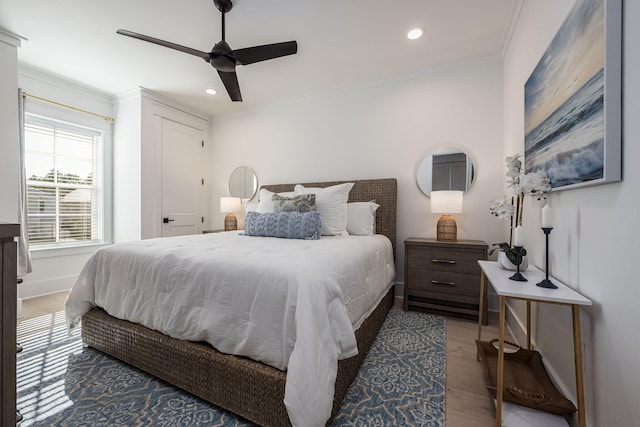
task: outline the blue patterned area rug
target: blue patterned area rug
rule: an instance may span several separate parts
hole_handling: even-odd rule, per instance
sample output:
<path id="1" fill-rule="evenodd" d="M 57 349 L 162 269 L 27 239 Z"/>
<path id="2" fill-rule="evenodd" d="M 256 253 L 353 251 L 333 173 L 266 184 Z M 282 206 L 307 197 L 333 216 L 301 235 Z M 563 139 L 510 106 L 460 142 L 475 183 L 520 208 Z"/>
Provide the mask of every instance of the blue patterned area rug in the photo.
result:
<path id="1" fill-rule="evenodd" d="M 18 328 L 18 339 L 25 350 L 18 355 L 18 407 L 24 417 L 21 426 L 242 426 L 252 426 L 249 422 L 91 348 L 83 348 L 78 335 L 68 336 L 64 322 L 64 312 L 23 321 Z M 422 313 L 391 310 L 356 379 L 345 396 L 339 413 L 333 422 L 332 426 L 445 426 L 446 329 L 444 317 Z"/>

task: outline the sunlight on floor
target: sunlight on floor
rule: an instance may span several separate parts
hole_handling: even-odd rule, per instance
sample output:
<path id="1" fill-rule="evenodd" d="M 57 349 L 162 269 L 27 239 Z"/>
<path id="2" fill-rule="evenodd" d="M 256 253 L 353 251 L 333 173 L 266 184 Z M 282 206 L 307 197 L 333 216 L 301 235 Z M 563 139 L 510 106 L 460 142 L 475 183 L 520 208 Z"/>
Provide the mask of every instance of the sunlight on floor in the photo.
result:
<path id="1" fill-rule="evenodd" d="M 68 335 L 63 310 L 55 313 L 45 315 L 22 321 L 17 328 L 17 338 L 24 351 L 18 354 L 17 371 L 17 390 L 18 398 L 17 405 L 25 420 L 20 425 L 26 427 L 64 410 L 73 404 L 68 398 L 65 391 L 65 375 L 67 368 L 69 355 L 82 349 L 81 342 Z"/>

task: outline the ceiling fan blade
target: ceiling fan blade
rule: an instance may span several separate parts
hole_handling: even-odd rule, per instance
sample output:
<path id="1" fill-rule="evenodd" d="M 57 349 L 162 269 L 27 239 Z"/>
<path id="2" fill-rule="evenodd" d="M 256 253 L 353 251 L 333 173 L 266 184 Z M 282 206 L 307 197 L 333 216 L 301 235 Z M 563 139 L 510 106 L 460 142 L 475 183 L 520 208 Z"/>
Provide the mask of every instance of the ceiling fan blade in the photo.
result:
<path id="1" fill-rule="evenodd" d="M 246 65 L 297 53 L 297 41 L 285 42 L 265 45 L 257 46 L 235 50 L 233 50 L 233 55 L 235 56 L 237 64 L 242 65 Z"/>
<path id="2" fill-rule="evenodd" d="M 242 101 L 242 97 L 241 95 L 236 72 L 227 72 L 217 71 L 232 101 Z"/>
<path id="3" fill-rule="evenodd" d="M 209 63 L 210 58 L 210 54 L 206 52 L 201 51 L 163 40 L 141 34 L 122 29 L 118 29 L 116 32 L 119 34 L 127 36 L 145 41 L 156 44 L 173 49 L 186 53 L 200 57 Z"/>

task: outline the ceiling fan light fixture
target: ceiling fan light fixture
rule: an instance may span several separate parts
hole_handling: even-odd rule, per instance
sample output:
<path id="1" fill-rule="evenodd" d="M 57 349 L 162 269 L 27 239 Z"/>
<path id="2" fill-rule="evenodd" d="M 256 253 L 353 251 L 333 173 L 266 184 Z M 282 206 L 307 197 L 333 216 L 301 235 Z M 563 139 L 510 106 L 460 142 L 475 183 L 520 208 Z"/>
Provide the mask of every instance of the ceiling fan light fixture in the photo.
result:
<path id="1" fill-rule="evenodd" d="M 411 40 L 414 40 L 419 38 L 423 35 L 424 31 L 424 29 L 420 27 L 416 27 L 412 29 L 407 33 L 407 38 Z"/>
<path id="2" fill-rule="evenodd" d="M 218 93 L 217 90 L 211 88 L 207 88 L 209 89 L 206 89 L 206 93 L 212 95 L 216 95 Z"/>

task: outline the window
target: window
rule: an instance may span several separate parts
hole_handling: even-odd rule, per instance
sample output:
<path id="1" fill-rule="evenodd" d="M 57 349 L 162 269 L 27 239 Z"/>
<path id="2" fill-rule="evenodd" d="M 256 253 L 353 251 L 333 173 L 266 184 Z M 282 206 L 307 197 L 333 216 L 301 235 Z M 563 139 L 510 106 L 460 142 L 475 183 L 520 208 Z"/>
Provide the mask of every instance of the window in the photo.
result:
<path id="1" fill-rule="evenodd" d="M 102 182 L 101 157 L 103 142 L 103 131 L 26 113 L 24 126 L 26 175 L 27 179 L 28 233 L 29 242 L 32 247 L 68 245 L 82 243 L 97 243 L 103 241 L 103 221 L 101 197 L 102 191 Z"/>

